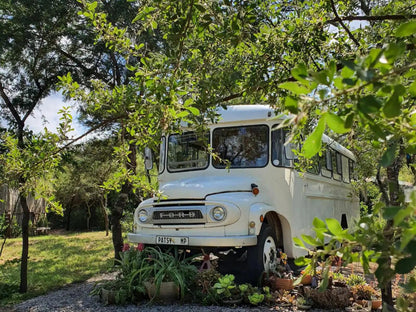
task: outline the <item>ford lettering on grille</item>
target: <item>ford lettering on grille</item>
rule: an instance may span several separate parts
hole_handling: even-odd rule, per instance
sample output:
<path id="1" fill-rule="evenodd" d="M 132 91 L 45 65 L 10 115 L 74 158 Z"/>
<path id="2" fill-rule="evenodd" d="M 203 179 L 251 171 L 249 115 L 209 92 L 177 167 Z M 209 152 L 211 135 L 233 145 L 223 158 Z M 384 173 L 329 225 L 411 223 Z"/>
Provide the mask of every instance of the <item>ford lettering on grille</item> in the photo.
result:
<path id="1" fill-rule="evenodd" d="M 201 211 L 197 210 L 180 210 L 178 211 L 155 211 L 153 215 L 153 219 L 156 220 L 166 220 L 185 219 L 199 219 L 203 218 Z"/>

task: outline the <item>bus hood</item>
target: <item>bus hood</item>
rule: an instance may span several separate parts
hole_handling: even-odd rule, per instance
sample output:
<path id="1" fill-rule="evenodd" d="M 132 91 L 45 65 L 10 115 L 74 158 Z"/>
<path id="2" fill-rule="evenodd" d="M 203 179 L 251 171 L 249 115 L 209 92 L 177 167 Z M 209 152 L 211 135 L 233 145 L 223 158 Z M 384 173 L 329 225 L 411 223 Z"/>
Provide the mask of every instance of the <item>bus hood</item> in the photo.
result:
<path id="1" fill-rule="evenodd" d="M 169 199 L 204 199 L 206 196 L 219 193 L 230 192 L 251 192 L 251 184 L 256 182 L 253 178 L 241 177 L 226 177 L 223 176 L 219 177 L 200 177 L 184 179 L 165 183 L 159 188 L 162 193 L 162 196 L 166 196 Z"/>

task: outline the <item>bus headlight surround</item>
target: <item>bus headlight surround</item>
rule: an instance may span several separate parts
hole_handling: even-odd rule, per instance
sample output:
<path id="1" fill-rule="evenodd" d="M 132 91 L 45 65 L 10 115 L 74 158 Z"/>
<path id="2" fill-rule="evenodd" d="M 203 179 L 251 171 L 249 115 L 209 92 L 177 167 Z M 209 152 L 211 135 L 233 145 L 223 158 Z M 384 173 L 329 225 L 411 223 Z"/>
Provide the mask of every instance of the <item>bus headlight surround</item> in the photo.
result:
<path id="1" fill-rule="evenodd" d="M 217 206 L 213 208 L 211 212 L 212 216 L 215 221 L 221 221 L 225 219 L 226 213 L 224 208 L 220 206 Z"/>
<path id="2" fill-rule="evenodd" d="M 148 213 L 145 209 L 141 209 L 138 214 L 138 218 L 140 222 L 145 223 L 148 219 Z"/>

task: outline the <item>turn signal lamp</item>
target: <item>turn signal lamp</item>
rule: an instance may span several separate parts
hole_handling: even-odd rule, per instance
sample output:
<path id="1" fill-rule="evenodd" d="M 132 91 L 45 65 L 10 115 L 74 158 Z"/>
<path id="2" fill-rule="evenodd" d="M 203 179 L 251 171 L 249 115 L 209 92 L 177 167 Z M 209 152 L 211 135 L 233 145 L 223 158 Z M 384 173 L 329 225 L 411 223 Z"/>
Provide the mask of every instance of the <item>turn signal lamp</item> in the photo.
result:
<path id="1" fill-rule="evenodd" d="M 258 185 L 257 185 L 253 183 L 251 185 L 253 195 L 257 196 L 259 194 L 259 190 Z"/>

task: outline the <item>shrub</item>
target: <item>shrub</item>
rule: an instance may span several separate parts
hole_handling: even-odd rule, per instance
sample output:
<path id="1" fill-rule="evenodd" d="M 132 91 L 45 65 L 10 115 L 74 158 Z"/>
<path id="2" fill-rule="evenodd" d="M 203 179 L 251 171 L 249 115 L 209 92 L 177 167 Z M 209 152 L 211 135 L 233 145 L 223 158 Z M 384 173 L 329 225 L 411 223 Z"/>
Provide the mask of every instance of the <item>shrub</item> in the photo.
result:
<path id="1" fill-rule="evenodd" d="M 366 284 L 366 280 L 360 275 L 355 274 L 351 274 L 346 280 L 347 285 L 350 286 L 361 285 Z"/>

